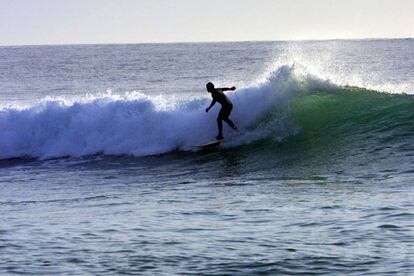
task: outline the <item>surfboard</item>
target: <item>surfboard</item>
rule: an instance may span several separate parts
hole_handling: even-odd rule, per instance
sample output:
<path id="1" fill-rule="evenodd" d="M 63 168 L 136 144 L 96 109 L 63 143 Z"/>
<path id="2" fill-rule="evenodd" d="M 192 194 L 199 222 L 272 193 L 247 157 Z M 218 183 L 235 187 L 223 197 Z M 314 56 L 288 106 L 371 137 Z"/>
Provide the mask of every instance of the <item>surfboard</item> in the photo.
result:
<path id="1" fill-rule="evenodd" d="M 220 145 L 223 140 L 213 140 L 215 141 L 211 141 L 203 144 L 193 146 L 203 150 L 205 149 L 209 149 L 214 148 Z"/>

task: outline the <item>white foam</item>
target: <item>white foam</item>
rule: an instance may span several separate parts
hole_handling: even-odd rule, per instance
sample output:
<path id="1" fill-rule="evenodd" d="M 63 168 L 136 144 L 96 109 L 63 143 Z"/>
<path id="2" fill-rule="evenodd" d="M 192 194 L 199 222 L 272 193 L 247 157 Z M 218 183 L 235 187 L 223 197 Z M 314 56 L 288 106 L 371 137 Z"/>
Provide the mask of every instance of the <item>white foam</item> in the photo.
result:
<path id="1" fill-rule="evenodd" d="M 217 133 L 216 116 L 220 107 L 218 103 L 209 113 L 204 112 L 211 99 L 206 91 L 206 98 L 180 102 L 174 102 L 161 96 L 153 97 L 137 92 L 116 96 L 109 91 L 100 95 L 88 95 L 79 99 L 49 98 L 29 107 L 23 108 L 4 108 L 0 110 L 0 159 L 26 156 L 44 158 L 66 156 L 80 156 L 98 153 L 119 155 L 126 154 L 139 156 L 165 153 L 174 150 L 191 150 L 193 145 L 213 139 Z M 293 66 L 282 66 L 270 73 L 265 81 L 228 93 L 235 106 L 231 117 L 244 135 L 237 135 L 224 124 L 225 137 L 236 137 L 231 145 L 247 143 L 269 134 L 265 128 L 250 128 L 262 115 L 296 89 L 297 82 L 293 82 Z"/>

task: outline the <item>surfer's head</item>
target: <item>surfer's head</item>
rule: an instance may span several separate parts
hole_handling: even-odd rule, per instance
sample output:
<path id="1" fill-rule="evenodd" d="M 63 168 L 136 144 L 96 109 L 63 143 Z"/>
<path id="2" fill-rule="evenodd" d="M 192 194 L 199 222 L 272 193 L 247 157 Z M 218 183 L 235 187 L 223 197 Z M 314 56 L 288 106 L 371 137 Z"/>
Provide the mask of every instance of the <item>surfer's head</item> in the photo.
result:
<path id="1" fill-rule="evenodd" d="M 212 92 L 214 89 L 214 84 L 210 82 L 209 82 L 206 84 L 206 88 L 208 92 Z"/>

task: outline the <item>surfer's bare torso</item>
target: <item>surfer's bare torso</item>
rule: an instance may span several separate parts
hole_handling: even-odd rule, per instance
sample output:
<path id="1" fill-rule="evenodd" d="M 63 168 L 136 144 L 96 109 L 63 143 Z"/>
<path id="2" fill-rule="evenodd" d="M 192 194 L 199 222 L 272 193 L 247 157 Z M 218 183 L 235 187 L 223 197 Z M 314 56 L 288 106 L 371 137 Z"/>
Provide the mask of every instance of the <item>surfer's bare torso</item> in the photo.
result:
<path id="1" fill-rule="evenodd" d="M 216 101 L 222 105 L 222 107 L 231 107 L 233 106 L 231 102 L 227 96 L 221 91 L 223 90 L 218 89 L 214 89 L 211 93 L 213 100 Z"/>

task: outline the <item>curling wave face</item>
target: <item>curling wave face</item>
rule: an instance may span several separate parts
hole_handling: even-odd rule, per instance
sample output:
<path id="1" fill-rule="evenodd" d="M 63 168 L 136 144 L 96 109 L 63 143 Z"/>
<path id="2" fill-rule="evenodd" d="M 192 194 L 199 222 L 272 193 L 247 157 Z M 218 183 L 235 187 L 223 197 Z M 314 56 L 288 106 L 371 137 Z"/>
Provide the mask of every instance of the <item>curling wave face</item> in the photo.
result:
<path id="1" fill-rule="evenodd" d="M 165 104 L 163 97 L 152 97 L 136 92 L 120 96 L 108 94 L 90 99 L 71 102 L 50 99 L 24 109 L 12 108 L 0 109 L 0 159 L 29 157 L 42 158 L 91 155 L 99 153 L 111 155 L 128 155 L 141 156 L 165 153 L 176 150 L 192 150 L 192 145 L 212 139 L 216 134 L 217 129 L 215 117 L 220 106 L 216 106 L 208 115 L 203 111 L 211 99 L 207 98 Z M 341 87 L 307 74 L 298 74 L 293 66 L 284 65 L 269 73 L 265 81 L 228 93 L 235 106 L 231 117 L 241 130 L 241 134 L 233 133 L 227 128 L 225 134 L 229 141 L 225 146 L 232 147 L 257 141 L 278 142 L 307 141 L 313 144 L 321 142 L 325 144 L 327 140 L 364 134 L 364 139 L 378 135 L 385 141 L 406 138 L 412 138 L 414 131 L 412 126 L 414 101 L 411 96 L 380 93 L 359 88 Z"/>

